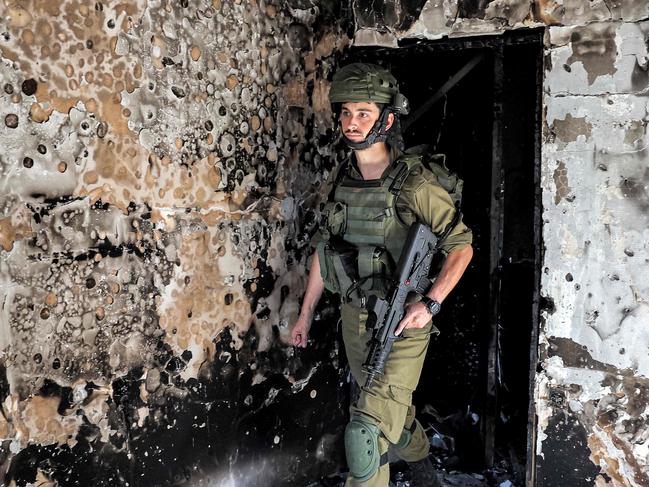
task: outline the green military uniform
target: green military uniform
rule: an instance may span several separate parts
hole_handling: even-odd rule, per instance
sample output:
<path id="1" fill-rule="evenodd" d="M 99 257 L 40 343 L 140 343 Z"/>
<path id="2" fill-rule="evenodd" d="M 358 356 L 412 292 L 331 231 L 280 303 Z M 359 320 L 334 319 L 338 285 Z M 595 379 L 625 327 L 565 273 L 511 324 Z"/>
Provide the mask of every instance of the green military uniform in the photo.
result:
<path id="1" fill-rule="evenodd" d="M 363 306 L 367 294 L 377 294 L 384 297 L 387 285 L 379 276 L 367 276 L 377 272 L 391 272 L 390 266 L 398 261 L 400 250 L 404 245 L 409 224 L 416 220 L 429 225 L 435 234 L 441 235 L 452 220 L 456 210 L 448 193 L 440 186 L 435 175 L 421 164 L 421 157 L 410 156 L 393 149 L 391 155 L 392 162 L 380 180 L 364 181 L 353 160 L 338 167 L 330 176 L 325 187 L 325 194 L 331 195 L 324 211 L 329 226 L 314 241 L 319 254 L 322 277 L 328 290 L 341 293 L 341 312 L 344 343 L 353 377 L 360 387 L 365 383 L 365 374 L 360 367 L 367 357 L 367 344 L 373 332 L 365 328 L 367 313 Z M 405 329 L 401 335 L 405 338 L 395 342 L 382 375 L 378 376 L 369 389 L 363 388 L 356 404 L 352 404 L 352 415 L 362 418 L 363 424 L 378 427 L 378 451 L 383 463 L 377 471 L 367 479 L 360 480 L 349 475 L 346 486 L 383 487 L 388 486 L 389 466 L 384 463 L 389 444 L 394 444 L 398 455 L 409 463 L 426 458 L 429 450 L 428 440 L 422 427 L 415 419 L 415 410 L 412 404 L 412 394 L 418 383 L 429 342 L 430 334 L 437 330 L 431 322 L 423 329 Z M 332 257 L 329 244 L 332 238 L 340 238 L 345 242 L 353 244 L 358 273 L 353 281 L 348 277 L 340 278 L 344 267 Z M 441 244 L 441 250 L 445 255 L 472 243 L 472 232 L 460 221 Z M 397 196 L 390 192 L 398 179 L 400 188 Z M 375 248 L 386 248 L 388 256 L 379 254 Z M 347 174 L 342 178 L 337 174 L 342 166 Z"/>

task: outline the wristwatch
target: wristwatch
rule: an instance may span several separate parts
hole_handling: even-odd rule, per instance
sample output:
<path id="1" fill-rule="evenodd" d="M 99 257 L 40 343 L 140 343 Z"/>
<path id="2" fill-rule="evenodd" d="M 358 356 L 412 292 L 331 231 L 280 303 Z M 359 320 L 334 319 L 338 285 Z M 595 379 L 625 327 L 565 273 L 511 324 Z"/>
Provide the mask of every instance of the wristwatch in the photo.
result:
<path id="1" fill-rule="evenodd" d="M 437 301 L 430 298 L 428 296 L 424 295 L 421 300 L 433 317 L 437 314 L 438 314 L 441 308 L 441 304 Z"/>

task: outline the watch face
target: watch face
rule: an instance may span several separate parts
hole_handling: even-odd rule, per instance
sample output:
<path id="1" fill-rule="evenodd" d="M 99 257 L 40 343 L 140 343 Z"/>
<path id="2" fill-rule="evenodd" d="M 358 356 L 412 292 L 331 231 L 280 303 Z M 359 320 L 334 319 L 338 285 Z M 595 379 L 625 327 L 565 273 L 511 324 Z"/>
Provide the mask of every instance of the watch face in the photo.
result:
<path id="1" fill-rule="evenodd" d="M 440 311 L 441 305 L 437 301 L 433 300 L 432 300 L 428 302 L 427 307 L 430 312 L 434 316 Z"/>

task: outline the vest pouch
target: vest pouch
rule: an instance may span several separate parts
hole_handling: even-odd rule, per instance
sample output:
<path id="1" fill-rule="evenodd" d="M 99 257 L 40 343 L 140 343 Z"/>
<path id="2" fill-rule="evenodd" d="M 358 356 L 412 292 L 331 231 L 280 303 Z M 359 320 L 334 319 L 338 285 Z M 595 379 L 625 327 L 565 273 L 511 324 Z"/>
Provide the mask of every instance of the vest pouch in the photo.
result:
<path id="1" fill-rule="evenodd" d="M 373 289 L 387 293 L 387 292 L 391 286 L 391 280 L 389 280 L 394 274 L 396 266 L 389 252 L 384 248 L 378 247 L 374 253 L 373 264 L 373 274 L 375 277 L 373 280 Z"/>
<path id="2" fill-rule="evenodd" d="M 317 249 L 320 262 L 321 273 L 324 283 L 325 288 L 331 292 L 344 294 L 358 278 L 356 267 L 356 263 L 358 254 L 354 246 L 335 244 L 330 241 L 319 243 Z"/>
<path id="3" fill-rule="evenodd" d="M 393 260 L 386 248 L 375 246 L 360 246 L 358 256 L 358 263 L 359 275 L 361 279 L 366 279 L 361 288 L 367 291 L 375 291 L 384 296 L 389 289 L 391 283 L 389 279 L 393 274 L 395 270 L 395 265 Z"/>
<path id="4" fill-rule="evenodd" d="M 347 205 L 341 202 L 331 201 L 325 204 L 323 212 L 326 218 L 326 227 L 332 236 L 342 236 L 346 230 L 347 224 Z"/>

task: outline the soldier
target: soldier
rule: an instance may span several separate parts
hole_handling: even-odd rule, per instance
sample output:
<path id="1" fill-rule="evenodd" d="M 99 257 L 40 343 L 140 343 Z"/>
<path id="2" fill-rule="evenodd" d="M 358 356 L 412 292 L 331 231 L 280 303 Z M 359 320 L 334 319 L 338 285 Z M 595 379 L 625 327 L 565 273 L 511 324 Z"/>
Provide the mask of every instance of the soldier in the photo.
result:
<path id="1" fill-rule="evenodd" d="M 324 288 L 341 294 L 341 312 L 343 339 L 352 374 L 359 387 L 365 385 L 365 374 L 360 368 L 367 356 L 371 330 L 366 330 L 367 312 L 364 307 L 368 294 L 384 297 L 411 223 L 417 221 L 427 224 L 437 236 L 449 230 L 440 247 L 445 257 L 441 269 L 426 296 L 409 304 L 395 334 L 405 338 L 395 342 L 382 375 L 378 376 L 369 388 L 362 387 L 359 396 L 351 408 L 351 418 L 345 432 L 345 450 L 349 471 L 346 486 L 385 487 L 389 484 L 388 448 L 391 443 L 399 457 L 409 463 L 413 486 L 438 486 L 440 481 L 429 458 L 429 442 L 421 425 L 415 418 L 412 394 L 419 380 L 431 333 L 438 331 L 432 323 L 432 317 L 439 312 L 441 304 L 458 282 L 473 255 L 471 231 L 454 216 L 457 211 L 449 195 L 440 185 L 436 177 L 423 163 L 422 156 L 400 152 L 399 145 L 398 116 L 408 112 L 408 103 L 390 72 L 378 65 L 355 63 L 341 68 L 333 78 L 329 99 L 339 118 L 344 141 L 354 152 L 332 172 L 326 186 L 328 197 L 323 209 L 323 226 L 315 242 L 307 286 L 300 314 L 292 330 L 293 345 L 305 348 L 314 310 Z"/>

